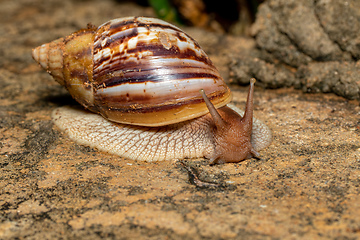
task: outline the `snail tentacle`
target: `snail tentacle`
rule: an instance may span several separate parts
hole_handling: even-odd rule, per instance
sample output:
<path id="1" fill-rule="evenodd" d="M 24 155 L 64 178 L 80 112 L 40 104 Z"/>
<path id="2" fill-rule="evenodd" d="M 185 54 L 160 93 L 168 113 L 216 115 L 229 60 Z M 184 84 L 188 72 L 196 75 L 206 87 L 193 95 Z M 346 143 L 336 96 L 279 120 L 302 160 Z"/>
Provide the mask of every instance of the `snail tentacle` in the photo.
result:
<path id="1" fill-rule="evenodd" d="M 250 79 L 250 84 L 247 99 L 244 116 L 243 117 L 241 121 L 243 122 L 244 130 L 248 132 L 250 136 L 251 134 L 253 119 L 253 98 L 254 86 L 256 81 L 254 77 Z"/>
<path id="2" fill-rule="evenodd" d="M 211 102 L 207 96 L 206 95 L 204 90 L 202 89 L 201 88 L 200 92 L 205 102 L 210 114 L 211 114 L 213 120 L 216 126 L 216 127 L 220 128 L 226 126 L 226 123 L 222 118 L 215 107 Z"/>

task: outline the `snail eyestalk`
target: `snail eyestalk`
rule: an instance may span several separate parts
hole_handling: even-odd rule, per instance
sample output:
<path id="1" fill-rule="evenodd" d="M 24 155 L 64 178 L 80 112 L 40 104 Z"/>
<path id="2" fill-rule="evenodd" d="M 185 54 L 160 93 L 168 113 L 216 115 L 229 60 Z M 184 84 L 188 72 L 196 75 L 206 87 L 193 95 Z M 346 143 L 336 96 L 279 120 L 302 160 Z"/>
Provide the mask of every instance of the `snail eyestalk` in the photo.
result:
<path id="1" fill-rule="evenodd" d="M 247 101 L 244 115 L 242 121 L 244 121 L 244 127 L 245 127 L 247 131 L 251 131 L 252 127 L 253 119 L 253 99 L 254 85 L 256 81 L 255 77 L 250 79 L 250 84 L 248 92 Z"/>
<path id="2" fill-rule="evenodd" d="M 210 113 L 213 119 L 216 126 L 219 127 L 223 127 L 227 124 L 226 123 L 222 118 L 215 107 L 211 102 L 207 96 L 206 95 L 204 90 L 202 89 L 199 90 L 199 91 L 203 98 Z"/>

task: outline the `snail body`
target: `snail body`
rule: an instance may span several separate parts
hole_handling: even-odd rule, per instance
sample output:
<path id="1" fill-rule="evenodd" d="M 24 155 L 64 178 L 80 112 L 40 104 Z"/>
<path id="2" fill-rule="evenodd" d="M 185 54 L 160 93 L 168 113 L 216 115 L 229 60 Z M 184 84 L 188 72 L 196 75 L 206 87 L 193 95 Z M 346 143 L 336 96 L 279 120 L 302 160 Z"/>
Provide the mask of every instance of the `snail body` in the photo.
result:
<path id="1" fill-rule="evenodd" d="M 175 26 L 158 19 L 139 17 L 129 17 L 109 21 L 97 28 L 84 29 L 34 49 L 32 54 L 34 59 L 53 76 L 56 81 L 65 86 L 74 99 L 93 113 L 67 107 L 56 109 L 53 113 L 53 120 L 58 127 L 66 132 L 74 141 L 128 158 L 149 161 L 202 157 L 210 158 L 212 163 L 235 162 L 258 155 L 258 151 L 268 146 L 272 140 L 270 130 L 258 120 L 253 120 L 253 95 L 255 79 L 251 81 L 246 109 L 243 118 L 240 110 L 227 105 L 231 99 L 231 92 L 211 61 L 195 40 Z"/>

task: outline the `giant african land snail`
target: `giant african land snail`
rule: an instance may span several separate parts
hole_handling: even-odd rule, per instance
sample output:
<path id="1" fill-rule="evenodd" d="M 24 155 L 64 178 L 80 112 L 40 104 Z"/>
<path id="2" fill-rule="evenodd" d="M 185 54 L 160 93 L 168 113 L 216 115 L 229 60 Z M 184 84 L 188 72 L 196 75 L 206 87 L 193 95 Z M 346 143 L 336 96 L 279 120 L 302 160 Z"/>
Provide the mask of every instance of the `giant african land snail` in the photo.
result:
<path id="1" fill-rule="evenodd" d="M 271 141 L 271 133 L 267 126 L 257 119 L 253 119 L 253 93 L 255 80 L 251 80 L 244 119 L 240 116 L 243 112 L 230 104 L 231 92 L 208 57 L 195 40 L 175 26 L 158 19 L 141 17 L 129 17 L 109 21 L 97 28 L 84 29 L 34 49 L 32 54 L 34 59 L 55 78 L 57 82 L 66 87 L 72 96 L 87 109 L 100 115 L 68 107 L 57 108 L 53 113 L 53 120 L 58 127 L 63 130 L 76 142 L 128 158 L 147 161 L 154 161 L 201 157 L 210 158 L 212 163 L 236 162 L 258 155 L 258 151 L 268 146 Z"/>

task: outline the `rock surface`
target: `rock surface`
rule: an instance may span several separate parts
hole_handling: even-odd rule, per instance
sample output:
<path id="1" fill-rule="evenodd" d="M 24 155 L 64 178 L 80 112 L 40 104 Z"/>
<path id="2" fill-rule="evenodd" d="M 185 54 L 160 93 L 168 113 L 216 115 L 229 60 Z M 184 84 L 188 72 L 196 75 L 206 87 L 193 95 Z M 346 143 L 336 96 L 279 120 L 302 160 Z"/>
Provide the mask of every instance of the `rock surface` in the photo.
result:
<path id="1" fill-rule="evenodd" d="M 31 59 L 31 49 L 41 44 L 66 35 L 86 26 L 89 22 L 98 25 L 110 19 L 131 15 L 153 16 L 152 10 L 129 3 L 117 3 L 113 1 L 34 1 L 19 0 L 0 2 L 0 67 L 0 239 L 219 239 L 360 239 L 360 108 L 357 100 L 346 100 L 333 94 L 307 94 L 291 88 L 286 89 L 264 90 L 261 86 L 276 88 L 280 85 L 271 81 L 271 76 L 285 86 L 303 86 L 319 79 L 327 79 L 331 71 L 321 66 L 322 62 L 303 64 L 311 56 L 285 45 L 283 51 L 302 64 L 291 66 L 269 64 L 263 51 L 253 49 L 257 43 L 251 39 L 218 35 L 193 28 L 184 28 L 188 33 L 200 42 L 225 77 L 229 76 L 234 83 L 238 81 L 234 76 L 239 73 L 249 80 L 246 72 L 233 67 L 241 63 L 239 56 L 250 56 L 245 59 L 257 66 L 257 73 L 263 77 L 257 83 L 255 95 L 255 116 L 267 123 L 273 131 L 274 139 L 271 146 L 260 152 L 261 160 L 252 159 L 236 164 L 209 166 L 206 159 L 185 160 L 176 162 L 143 163 L 117 157 L 75 144 L 55 128 L 50 118 L 51 111 L 58 106 L 76 104 L 62 87 L 58 84 Z M 349 79 L 355 79 L 357 65 L 353 62 L 340 66 L 335 57 L 347 59 L 344 49 L 319 35 L 319 41 L 327 41 L 329 48 L 323 50 L 332 61 L 328 68 L 338 68 L 338 74 L 349 73 Z M 244 108 L 247 88 L 232 85 L 235 105 Z M 345 52 L 357 58 L 355 41 Z M 316 49 L 306 48 L 308 53 L 319 54 Z M 338 34 L 335 26 L 331 31 L 335 38 Z M 316 86 L 331 91 L 317 82 Z M 299 82 L 298 77 L 306 79 L 305 83 Z M 291 83 L 284 82 L 291 77 Z"/>
<path id="2" fill-rule="evenodd" d="M 287 0 L 269 0 L 260 6 L 255 23 L 252 27 L 252 33 L 255 38 L 261 60 L 271 66 L 264 67 L 264 63 L 254 65 L 251 60 L 241 66 L 242 72 L 238 75 L 239 69 L 239 64 L 233 64 L 229 67 L 237 69 L 234 73 L 234 78 L 238 81 L 245 81 L 243 72 L 261 79 L 263 75 L 257 73 L 261 71 L 269 76 L 264 80 L 267 87 L 276 87 L 293 86 L 301 89 L 305 92 L 332 92 L 349 99 L 360 99 L 360 82 L 356 74 L 359 70 L 360 50 L 360 38 L 358 32 L 360 24 L 360 2 L 356 0 L 345 1 L 327 0 L 314 1 L 310 0 L 305 1 Z M 315 71 L 319 76 L 314 78 L 311 73 Z M 245 62 L 241 58 L 234 62 Z M 289 76 L 288 81 L 284 80 L 284 76 Z M 272 73 L 276 67 L 277 74 Z M 252 66 L 247 69 L 244 65 Z"/>

